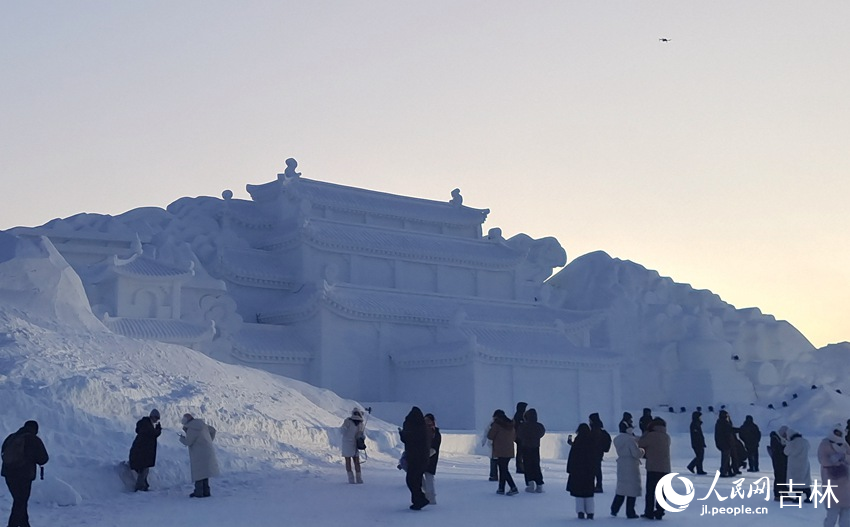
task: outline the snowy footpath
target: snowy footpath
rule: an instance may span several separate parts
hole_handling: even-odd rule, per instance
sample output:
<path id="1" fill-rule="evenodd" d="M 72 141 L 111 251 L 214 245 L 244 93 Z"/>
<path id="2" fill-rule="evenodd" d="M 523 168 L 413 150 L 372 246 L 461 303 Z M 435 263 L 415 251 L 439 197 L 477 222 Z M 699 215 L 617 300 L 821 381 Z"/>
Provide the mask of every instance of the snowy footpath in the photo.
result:
<path id="1" fill-rule="evenodd" d="M 347 484 L 343 466 L 332 464 L 306 469 L 227 474 L 211 481 L 213 497 L 208 499 L 190 499 L 191 484 L 157 489 L 155 468 L 151 476 L 152 491 L 145 493 L 116 492 L 84 501 L 79 505 L 69 507 L 32 503 L 29 509 L 33 527 L 56 526 L 184 527 L 188 525 L 276 527 L 281 525 L 356 526 L 435 526 L 501 525 L 508 520 L 530 526 L 543 527 L 578 523 L 573 500 L 566 492 L 565 460 L 544 460 L 545 494 L 496 495 L 496 483 L 488 481 L 488 460 L 481 456 L 442 454 L 437 476 L 437 504 L 417 512 L 408 509 L 409 497 L 402 474 L 388 455 L 364 462 L 364 485 Z M 712 476 L 694 476 L 679 468 L 695 485 L 695 498 L 684 512 L 668 513 L 663 520 L 666 525 L 746 525 L 750 526 L 821 525 L 825 514 L 824 505 L 783 506 L 760 495 L 730 498 L 733 479 L 719 479 L 716 490 L 727 497 L 722 503 L 714 493 L 703 501 L 713 480 Z M 609 515 L 615 482 L 615 457 L 606 457 L 603 467 L 605 492 L 595 497 L 596 515 L 593 525 L 643 524 L 647 519 L 627 520 L 623 509 L 615 519 Z M 709 508 L 767 508 L 760 514 L 750 513 L 703 515 L 703 505 Z M 773 475 L 769 472 L 745 473 L 742 488 L 745 493 L 760 477 Z M 10 503 L 5 487 L 0 504 L 0 513 L 7 517 Z M 674 458 L 674 467 L 684 467 L 690 459 Z M 718 462 L 709 456 L 705 462 L 708 470 Z M 514 476 L 518 486 L 523 489 L 522 476 Z M 637 507 L 638 515 L 644 511 L 641 497 Z M 674 490 L 684 491 L 684 484 L 674 484 Z M 44 482 L 35 481 L 35 495 Z M 121 486 L 116 476 L 116 489 Z"/>

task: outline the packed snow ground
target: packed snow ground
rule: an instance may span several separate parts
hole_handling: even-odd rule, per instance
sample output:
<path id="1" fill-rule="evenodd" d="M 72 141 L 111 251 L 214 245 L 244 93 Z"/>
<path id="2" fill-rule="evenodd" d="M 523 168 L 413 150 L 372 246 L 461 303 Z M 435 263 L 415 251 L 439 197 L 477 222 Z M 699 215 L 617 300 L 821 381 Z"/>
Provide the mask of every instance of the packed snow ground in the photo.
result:
<path id="1" fill-rule="evenodd" d="M 77 507 L 61 507 L 45 503 L 30 503 L 32 525 L 149 527 L 183 527 L 190 525 L 306 526 L 369 525 L 444 526 L 499 525 L 509 519 L 538 527 L 562 525 L 578 522 L 573 500 L 564 489 L 566 483 L 565 460 L 544 459 L 546 492 L 542 494 L 521 493 L 513 497 L 495 495 L 496 484 L 487 480 L 489 462 L 486 457 L 443 453 L 437 472 L 437 504 L 417 512 L 409 510 L 409 494 L 405 486 L 403 473 L 396 469 L 393 459 L 369 459 L 363 466 L 365 484 L 348 485 L 341 461 L 300 469 L 272 469 L 226 474 L 211 481 L 213 498 L 200 500 L 187 498 L 192 486 L 189 482 L 162 488 L 163 467 L 152 468 L 152 491 L 147 493 L 108 492 L 84 501 Z M 819 525 L 825 514 L 822 506 L 805 505 L 800 509 L 755 497 L 728 499 L 722 504 L 714 496 L 704 501 L 694 501 L 684 512 L 666 514 L 664 523 L 674 525 L 749 525 L 753 527 Z M 603 464 L 605 492 L 596 496 L 596 525 L 621 525 L 626 522 L 624 509 L 616 519 L 608 516 L 615 482 L 615 457 L 610 455 Z M 689 461 L 686 436 L 677 434 L 674 438 L 674 470 L 684 471 L 695 485 L 697 498 L 704 497 L 712 480 L 709 476 L 690 476 L 682 467 Z M 700 516 L 703 502 L 711 507 L 731 506 L 767 507 L 767 514 Z M 9 515 L 9 498 L 7 493 L 0 496 L 0 514 Z M 764 472 L 756 474 L 745 473 L 744 490 L 760 476 L 773 474 Z M 728 496 L 732 487 L 728 480 L 721 480 L 717 488 Z M 706 468 L 716 467 L 719 460 L 712 455 L 706 459 Z M 33 491 L 37 497 L 45 482 L 36 480 Z M 115 489 L 121 485 L 116 478 L 109 482 Z M 643 513 L 643 501 L 638 499 L 638 514 Z M 769 467 L 769 461 L 763 456 L 762 464 Z M 514 478 L 521 485 L 521 475 Z"/>

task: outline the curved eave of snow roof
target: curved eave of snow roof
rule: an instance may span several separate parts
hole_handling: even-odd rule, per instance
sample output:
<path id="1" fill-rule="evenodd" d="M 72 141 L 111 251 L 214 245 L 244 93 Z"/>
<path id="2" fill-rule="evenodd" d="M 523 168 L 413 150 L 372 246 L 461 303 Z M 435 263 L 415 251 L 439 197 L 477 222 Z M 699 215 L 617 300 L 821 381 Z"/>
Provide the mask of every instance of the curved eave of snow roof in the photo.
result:
<path id="1" fill-rule="evenodd" d="M 289 274 L 276 272 L 275 269 L 282 267 L 275 254 L 260 250 L 244 249 L 225 249 L 219 252 L 217 259 L 218 272 L 231 282 L 250 287 L 284 290 L 292 290 L 300 286 Z"/>
<path id="2" fill-rule="evenodd" d="M 320 296 L 314 286 L 310 284 L 304 284 L 299 290 L 277 301 L 267 312 L 257 314 L 257 320 L 263 324 L 282 325 L 290 325 L 310 319 L 317 313 L 319 306 L 319 300 Z"/>
<path id="3" fill-rule="evenodd" d="M 339 284 L 331 286 L 326 285 L 322 297 L 324 304 L 341 315 L 350 318 L 369 320 L 386 320 L 427 325 L 446 325 L 456 322 L 466 321 L 484 324 L 524 327 L 535 327 L 568 333 L 587 329 L 602 320 L 606 314 L 602 312 L 583 312 L 558 309 L 539 304 L 483 298 L 461 297 L 414 292 L 402 292 L 398 290 L 360 287 L 347 284 Z"/>
<path id="4" fill-rule="evenodd" d="M 314 247 L 337 252 L 386 257 L 424 262 L 442 263 L 488 270 L 510 270 L 516 268 L 526 258 L 526 253 L 518 251 L 498 242 L 468 239 L 442 235 L 356 224 L 350 224 L 327 220 L 311 219 L 304 223 L 303 232 L 305 243 Z"/>
<path id="5" fill-rule="evenodd" d="M 256 244 L 257 249 L 269 252 L 272 251 L 282 251 L 289 250 L 301 244 L 303 240 L 300 228 L 292 228 L 279 233 L 279 231 L 265 237 Z"/>
<path id="6" fill-rule="evenodd" d="M 403 196 L 298 177 L 280 180 L 260 185 L 247 185 L 247 190 L 255 201 L 269 201 L 282 194 L 289 194 L 296 199 L 309 201 L 311 204 L 345 212 L 366 213 L 371 215 L 449 225 L 482 225 L 490 210 L 452 205 L 446 202 Z"/>
<path id="7" fill-rule="evenodd" d="M 194 271 L 190 268 L 185 268 L 181 269 L 144 257 L 132 258 L 128 260 L 121 260 L 114 256 L 112 270 L 118 275 L 146 280 L 155 280 L 170 279 L 186 280 L 194 276 Z"/>
<path id="8" fill-rule="evenodd" d="M 102 321 L 111 332 L 134 338 L 180 344 L 190 344 L 212 340 L 215 333 L 213 321 L 206 323 L 194 323 L 181 320 L 141 318 L 114 317 L 107 317 Z"/>
<path id="9" fill-rule="evenodd" d="M 241 361 L 248 363 L 269 363 L 302 364 L 306 363 L 313 359 L 313 353 L 307 345 L 289 328 L 278 326 L 268 326 L 256 324 L 244 324 L 237 333 L 231 337 L 232 349 L 232 355 Z"/>
<path id="10" fill-rule="evenodd" d="M 268 231 L 274 229 L 278 220 L 270 215 L 262 211 L 257 205 L 250 201 L 233 199 L 226 201 L 222 215 L 237 226 L 252 230 L 259 230 Z"/>
<path id="11" fill-rule="evenodd" d="M 102 232 L 91 230 L 86 230 L 86 226 L 79 230 L 75 230 L 68 225 L 61 223 L 57 223 L 55 227 L 48 226 L 34 227 L 17 227 L 7 230 L 12 234 L 30 236 L 45 236 L 51 239 L 52 244 L 75 241 L 83 243 L 90 242 L 100 242 L 123 243 L 131 244 L 136 242 L 137 238 L 143 243 L 150 243 L 150 236 L 142 235 L 128 229 L 124 229 L 124 232 Z"/>

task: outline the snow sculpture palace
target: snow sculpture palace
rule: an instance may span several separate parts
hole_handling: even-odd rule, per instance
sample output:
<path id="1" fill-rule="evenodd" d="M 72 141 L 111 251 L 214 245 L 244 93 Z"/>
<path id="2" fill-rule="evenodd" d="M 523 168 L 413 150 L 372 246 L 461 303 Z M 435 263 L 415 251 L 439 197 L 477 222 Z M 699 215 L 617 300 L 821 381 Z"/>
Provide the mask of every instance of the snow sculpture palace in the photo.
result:
<path id="1" fill-rule="evenodd" d="M 496 407 L 512 414 L 517 401 L 527 401 L 551 430 L 570 430 L 596 411 L 611 425 L 623 410 L 638 412 L 643 407 L 689 415 L 692 409 L 717 410 L 723 405 L 793 408 L 804 389 L 827 399 L 850 390 L 835 373 L 822 371 L 830 353 L 817 351 L 794 327 L 754 308 L 736 309 L 712 292 L 677 283 L 639 265 L 596 252 L 579 257 L 552 277 L 553 270 L 566 264 L 566 253 L 555 238 L 533 239 L 523 233 L 505 239 L 498 228 L 482 231 L 489 211 L 465 206 L 459 188 L 445 201 L 412 198 L 302 178 L 291 158 L 285 172 L 269 183 L 246 186 L 251 200 L 235 199 L 228 190 L 220 197 L 181 198 L 165 208 L 138 208 L 115 217 L 84 213 L 33 228 L 19 227 L 8 232 L 20 236 L 38 236 L 56 258 L 64 259 L 81 280 L 92 312 L 106 329 L 122 335 L 189 346 L 222 361 L 245 364 L 320 386 L 374 407 L 378 416 L 399 421 L 413 403 L 437 414 L 444 429 L 484 429 Z"/>
<path id="2" fill-rule="evenodd" d="M 511 414 L 516 401 L 528 401 L 544 415 L 551 429 L 571 429 L 593 411 L 614 416 L 620 404 L 618 357 L 591 345 L 591 330 L 604 319 L 604 312 L 569 310 L 558 307 L 544 281 L 566 262 L 566 253 L 555 238 L 533 239 L 522 233 L 505 240 L 498 229 L 481 232 L 489 210 L 466 207 L 457 188 L 445 202 L 400 196 L 301 178 L 291 158 L 284 174 L 267 184 L 247 186 L 251 201 L 234 199 L 228 190 L 218 198 L 181 198 L 166 209 L 140 208 L 116 217 L 82 214 L 35 228 L 16 228 L 15 235 L 45 235 L 81 277 L 93 312 L 110 330 L 128 336 L 188 345 L 223 361 L 243 363 L 314 384 L 368 404 L 418 405 L 439 414 L 443 428 L 483 429 L 496 407 Z M 450 390 L 433 388 L 436 379 Z"/>

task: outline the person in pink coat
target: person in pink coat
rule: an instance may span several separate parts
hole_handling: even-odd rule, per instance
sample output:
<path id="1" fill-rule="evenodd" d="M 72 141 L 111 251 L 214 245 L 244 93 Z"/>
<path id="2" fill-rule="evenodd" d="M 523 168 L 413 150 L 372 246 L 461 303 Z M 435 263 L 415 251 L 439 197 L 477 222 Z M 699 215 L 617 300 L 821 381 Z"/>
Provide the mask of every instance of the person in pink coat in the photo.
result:
<path id="1" fill-rule="evenodd" d="M 850 448 L 844 439 L 844 426 L 840 423 L 834 426 L 830 434 L 820 442 L 817 451 L 818 460 L 821 466 L 821 473 L 822 485 L 830 484 L 835 500 L 825 500 L 820 503 L 827 506 L 824 527 L 850 527 L 850 473 L 847 468 L 850 463 Z"/>

